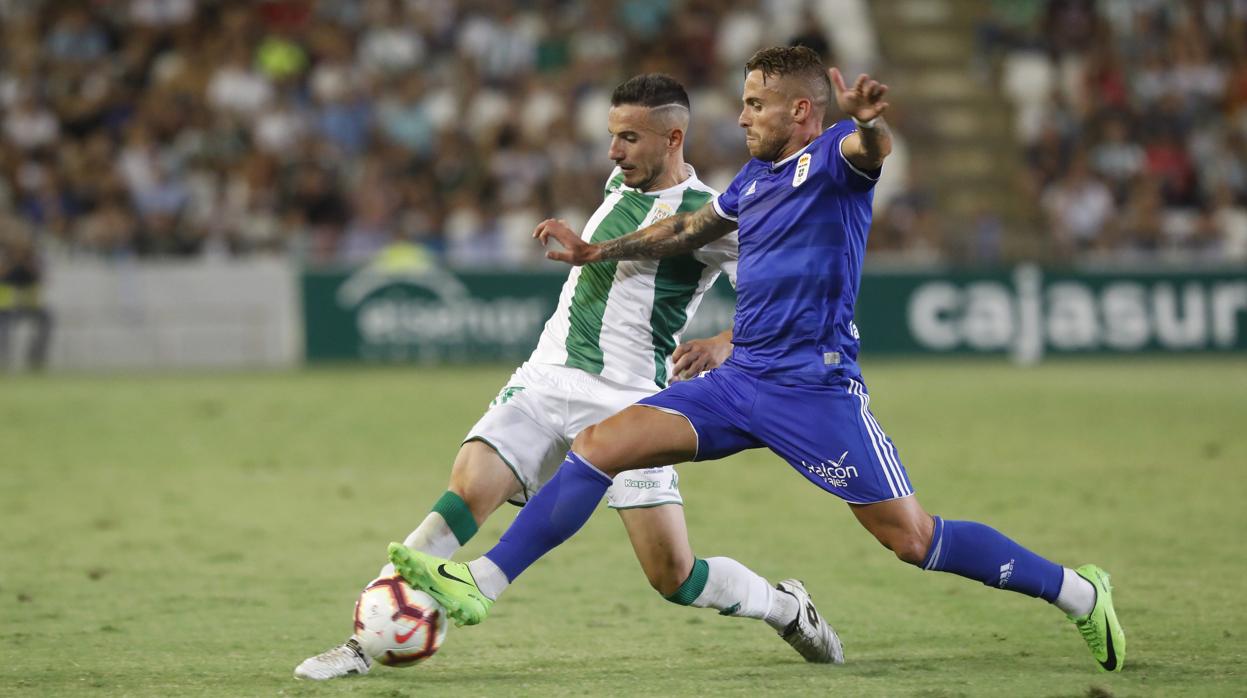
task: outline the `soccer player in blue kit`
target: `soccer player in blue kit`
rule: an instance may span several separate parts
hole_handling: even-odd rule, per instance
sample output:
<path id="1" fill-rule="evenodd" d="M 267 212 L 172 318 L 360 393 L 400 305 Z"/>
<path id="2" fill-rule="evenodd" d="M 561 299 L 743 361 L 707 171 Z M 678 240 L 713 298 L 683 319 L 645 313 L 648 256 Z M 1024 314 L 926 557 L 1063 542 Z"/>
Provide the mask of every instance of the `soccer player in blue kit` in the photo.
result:
<path id="1" fill-rule="evenodd" d="M 687 252 L 739 228 L 738 296 L 731 357 L 717 369 L 668 388 L 581 432 L 554 478 L 528 502 L 494 549 L 464 565 L 391 544 L 389 557 L 411 585 L 428 590 L 459 624 L 479 624 L 501 592 L 537 559 L 573 535 L 588 520 L 617 473 L 633 469 L 722 458 L 746 449 L 768 447 L 814 484 L 846 501 L 860 523 L 900 559 L 925 570 L 948 572 L 1054 603 L 1074 622 L 1103 670 L 1120 671 L 1125 659 L 1125 637 L 1113 608 L 1108 574 L 1093 564 L 1072 570 L 1045 559 L 985 524 L 932 517 L 919 504 L 897 451 L 869 409 L 870 398 L 857 365 L 858 339 L 853 314 L 871 217 L 872 188 L 892 145 L 882 118 L 887 88 L 863 74 L 849 87 L 836 69 L 826 70 L 816 53 L 802 46 L 759 50 L 747 64 L 740 118 L 751 158 L 724 192 L 697 211 L 674 215 L 633 233 L 590 245 L 558 221 L 544 221 L 533 234 L 545 244 L 551 237 L 565 247 L 546 256 L 575 265 L 622 259 L 654 259 Z M 850 117 L 824 130 L 823 121 L 833 90 L 838 107 Z"/>

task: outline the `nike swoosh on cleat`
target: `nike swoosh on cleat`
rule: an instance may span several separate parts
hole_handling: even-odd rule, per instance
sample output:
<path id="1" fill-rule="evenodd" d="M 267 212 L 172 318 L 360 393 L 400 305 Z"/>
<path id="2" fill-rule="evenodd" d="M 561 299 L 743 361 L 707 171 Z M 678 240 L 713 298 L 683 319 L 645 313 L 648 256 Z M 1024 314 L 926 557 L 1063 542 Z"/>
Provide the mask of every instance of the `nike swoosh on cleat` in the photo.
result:
<path id="1" fill-rule="evenodd" d="M 473 586 L 470 582 L 466 581 L 447 572 L 445 564 L 440 564 L 437 569 L 438 573 L 443 577 L 469 586 Z"/>
<path id="2" fill-rule="evenodd" d="M 1105 621 L 1106 637 L 1107 660 L 1099 661 L 1100 664 L 1105 670 L 1110 672 L 1115 670 L 1117 666 L 1117 658 L 1114 651 L 1113 638 L 1113 629 L 1110 627 L 1106 613 Z"/>

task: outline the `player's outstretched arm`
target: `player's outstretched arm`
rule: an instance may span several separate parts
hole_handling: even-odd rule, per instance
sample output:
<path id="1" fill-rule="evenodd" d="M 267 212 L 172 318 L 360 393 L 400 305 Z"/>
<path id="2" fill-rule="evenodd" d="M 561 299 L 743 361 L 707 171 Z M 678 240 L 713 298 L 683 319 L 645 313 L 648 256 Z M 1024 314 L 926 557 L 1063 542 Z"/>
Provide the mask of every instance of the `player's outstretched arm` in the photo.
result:
<path id="1" fill-rule="evenodd" d="M 564 250 L 551 250 L 546 253 L 547 258 L 576 266 L 596 262 L 618 260 L 657 259 L 689 252 L 726 235 L 736 228 L 736 224 L 717 215 L 710 203 L 695 211 L 676 214 L 627 235 L 601 243 L 586 243 L 561 220 L 546 220 L 538 225 L 532 235 L 546 246 L 552 238 L 563 246 Z"/>
<path id="2" fill-rule="evenodd" d="M 838 107 L 858 123 L 858 130 L 841 141 L 841 151 L 851 164 L 860 169 L 867 170 L 878 169 L 892 149 L 890 130 L 881 117 L 890 105 L 883 99 L 889 88 L 865 74 L 860 74 L 852 87 L 847 86 L 838 69 L 832 67 L 827 73 L 835 91 Z"/>

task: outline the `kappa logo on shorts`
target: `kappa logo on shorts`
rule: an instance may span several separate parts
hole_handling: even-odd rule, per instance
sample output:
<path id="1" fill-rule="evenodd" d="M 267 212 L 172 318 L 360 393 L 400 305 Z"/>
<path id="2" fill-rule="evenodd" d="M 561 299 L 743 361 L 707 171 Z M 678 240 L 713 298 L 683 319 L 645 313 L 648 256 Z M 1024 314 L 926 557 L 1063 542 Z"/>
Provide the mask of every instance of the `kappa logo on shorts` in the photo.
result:
<path id="1" fill-rule="evenodd" d="M 644 480 L 639 480 L 625 479 L 623 483 L 625 487 L 640 489 L 653 489 L 661 487 L 661 483 Z"/>
<path id="2" fill-rule="evenodd" d="M 855 466 L 843 464 L 849 452 L 845 451 L 836 461 L 828 460 L 811 465 L 802 460 L 800 464 L 811 473 L 835 487 L 847 487 L 850 479 L 858 476 L 858 472 Z"/>

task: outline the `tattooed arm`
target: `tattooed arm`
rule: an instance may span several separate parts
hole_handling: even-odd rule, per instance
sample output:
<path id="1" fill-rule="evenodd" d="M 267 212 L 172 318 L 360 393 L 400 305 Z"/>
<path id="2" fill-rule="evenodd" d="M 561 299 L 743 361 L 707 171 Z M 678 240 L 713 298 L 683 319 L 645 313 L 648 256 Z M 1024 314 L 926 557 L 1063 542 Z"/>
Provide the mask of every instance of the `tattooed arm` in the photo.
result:
<path id="1" fill-rule="evenodd" d="M 676 214 L 627 235 L 600 243 L 586 243 L 561 220 L 546 220 L 538 225 L 533 235 L 546 246 L 552 237 L 566 249 L 548 251 L 545 257 L 577 266 L 595 262 L 615 260 L 657 259 L 689 252 L 728 234 L 737 227 L 736 223 L 724 219 L 715 213 L 712 205 L 708 204 L 694 212 Z"/>

